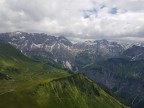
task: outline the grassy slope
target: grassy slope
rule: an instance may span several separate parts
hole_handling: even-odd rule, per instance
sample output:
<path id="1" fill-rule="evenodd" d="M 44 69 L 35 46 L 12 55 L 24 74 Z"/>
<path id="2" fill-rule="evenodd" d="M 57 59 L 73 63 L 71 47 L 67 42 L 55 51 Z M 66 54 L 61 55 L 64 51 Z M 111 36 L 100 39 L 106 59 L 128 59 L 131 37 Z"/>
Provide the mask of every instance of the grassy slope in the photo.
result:
<path id="1" fill-rule="evenodd" d="M 34 61 L 21 54 L 21 52 L 15 49 L 8 44 L 6 44 L 2 42 L 0 42 L 0 73 L 10 76 L 14 80 L 10 81 L 4 80 L 0 80 L 0 108 L 127 108 L 115 99 L 103 91 L 99 86 L 95 84 L 86 77 L 82 75 L 76 75 L 72 76 L 62 69 L 54 66 L 53 64 L 48 63 L 40 63 L 36 61 Z"/>
<path id="2" fill-rule="evenodd" d="M 35 89 L 35 93 L 39 104 L 46 108 L 127 108 L 127 107 L 123 105 L 115 99 L 102 90 L 98 85 L 94 83 L 85 76 L 81 74 L 76 74 L 78 75 L 71 76 L 66 78 L 62 78 L 58 80 L 54 80 L 48 83 L 41 84 Z M 47 101 L 44 101 L 45 100 Z"/>

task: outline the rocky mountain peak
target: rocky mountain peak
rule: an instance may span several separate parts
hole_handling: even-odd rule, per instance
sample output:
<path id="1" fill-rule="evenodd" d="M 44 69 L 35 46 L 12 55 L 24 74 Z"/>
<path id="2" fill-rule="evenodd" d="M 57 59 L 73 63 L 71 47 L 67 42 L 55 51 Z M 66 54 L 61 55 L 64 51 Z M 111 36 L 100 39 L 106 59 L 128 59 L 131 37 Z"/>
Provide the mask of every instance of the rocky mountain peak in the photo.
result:
<path id="1" fill-rule="evenodd" d="M 103 40 L 96 40 L 93 42 L 100 44 L 109 44 L 109 41 L 105 39 L 101 39 Z"/>
<path id="2" fill-rule="evenodd" d="M 67 38 L 63 36 L 60 36 L 56 38 L 59 43 L 62 43 L 67 46 L 72 46 L 72 44 Z"/>

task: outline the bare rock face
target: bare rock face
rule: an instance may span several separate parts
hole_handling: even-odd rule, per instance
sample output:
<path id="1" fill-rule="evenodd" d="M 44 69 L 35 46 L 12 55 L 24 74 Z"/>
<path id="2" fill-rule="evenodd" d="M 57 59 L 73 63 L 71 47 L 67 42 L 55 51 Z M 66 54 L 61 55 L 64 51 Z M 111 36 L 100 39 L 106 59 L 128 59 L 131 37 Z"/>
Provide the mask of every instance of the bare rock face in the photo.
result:
<path id="1" fill-rule="evenodd" d="M 0 80 L 11 80 L 13 79 L 9 76 L 5 74 L 1 73 L 0 74 Z"/>
<path id="2" fill-rule="evenodd" d="M 53 60 L 57 62 L 63 63 L 65 64 L 70 63 L 68 64 L 72 66 L 72 68 L 79 67 L 92 63 L 100 59 L 105 59 L 113 57 L 117 57 L 121 55 L 124 49 L 121 45 L 116 42 L 110 42 L 106 40 L 88 41 L 80 43 L 73 44 L 67 39 L 63 36 L 58 37 L 54 36 L 52 36 L 42 33 L 35 33 L 15 32 L 10 32 L 8 33 L 1 33 L 0 35 L 0 39 L 5 41 L 11 44 L 22 52 L 28 56 L 36 58 L 48 59 Z"/>

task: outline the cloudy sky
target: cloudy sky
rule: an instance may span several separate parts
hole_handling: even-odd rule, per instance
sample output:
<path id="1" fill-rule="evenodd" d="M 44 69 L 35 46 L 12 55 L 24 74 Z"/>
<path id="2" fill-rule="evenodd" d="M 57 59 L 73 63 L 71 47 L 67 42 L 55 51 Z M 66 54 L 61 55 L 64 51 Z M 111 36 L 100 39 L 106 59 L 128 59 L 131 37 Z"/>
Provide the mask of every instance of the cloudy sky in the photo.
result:
<path id="1" fill-rule="evenodd" d="M 18 31 L 35 32 L 43 32 L 49 34 L 58 35 L 62 35 L 74 41 L 94 40 L 98 39 L 121 40 L 144 41 L 144 0 L 0 0 L 0 32 Z"/>

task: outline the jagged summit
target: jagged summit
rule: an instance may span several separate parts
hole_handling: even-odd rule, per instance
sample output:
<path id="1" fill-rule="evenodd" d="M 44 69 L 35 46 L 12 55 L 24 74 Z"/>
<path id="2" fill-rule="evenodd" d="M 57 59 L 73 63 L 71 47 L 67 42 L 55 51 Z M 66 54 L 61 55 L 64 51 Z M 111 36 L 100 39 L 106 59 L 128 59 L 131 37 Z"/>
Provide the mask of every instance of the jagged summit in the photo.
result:
<path id="1" fill-rule="evenodd" d="M 21 51 L 28 56 L 38 58 L 40 57 L 44 59 L 51 59 L 55 61 L 60 62 L 64 64 L 64 66 L 69 65 L 66 67 L 77 67 L 88 64 L 92 62 L 92 63 L 100 59 L 105 59 L 113 57 L 118 57 L 122 55 L 124 50 L 125 50 L 132 46 L 129 44 L 121 44 L 117 42 L 112 42 L 105 39 L 92 41 L 80 42 L 74 44 L 65 37 L 63 36 L 53 36 L 43 33 L 29 33 L 17 31 L 15 32 L 1 33 L 0 35 L 0 39 L 5 41 L 9 43 Z M 83 57 L 87 59 L 84 61 L 83 62 Z"/>
<path id="2" fill-rule="evenodd" d="M 100 39 L 102 40 L 97 40 L 93 41 L 96 43 L 107 44 L 109 43 L 109 41 L 105 39 Z"/>

